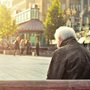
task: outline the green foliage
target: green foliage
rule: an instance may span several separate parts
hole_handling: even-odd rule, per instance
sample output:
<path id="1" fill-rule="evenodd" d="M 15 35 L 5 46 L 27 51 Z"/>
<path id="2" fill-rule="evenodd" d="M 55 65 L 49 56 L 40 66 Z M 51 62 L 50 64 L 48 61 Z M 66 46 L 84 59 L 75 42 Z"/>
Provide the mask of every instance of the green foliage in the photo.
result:
<path id="1" fill-rule="evenodd" d="M 54 34 L 56 29 L 63 25 L 65 25 L 65 21 L 63 17 L 63 12 L 61 6 L 60 0 L 52 0 L 52 2 L 50 8 L 48 10 L 47 16 L 44 23 L 46 28 L 46 29 L 45 33 L 47 38 L 51 40 L 54 38 Z"/>
<path id="2" fill-rule="evenodd" d="M 4 6 L 0 5 L 0 38 L 12 36 L 16 31 L 17 25 L 16 27 L 15 21 L 12 20 L 14 19 L 12 19 L 10 10 L 8 9 Z"/>

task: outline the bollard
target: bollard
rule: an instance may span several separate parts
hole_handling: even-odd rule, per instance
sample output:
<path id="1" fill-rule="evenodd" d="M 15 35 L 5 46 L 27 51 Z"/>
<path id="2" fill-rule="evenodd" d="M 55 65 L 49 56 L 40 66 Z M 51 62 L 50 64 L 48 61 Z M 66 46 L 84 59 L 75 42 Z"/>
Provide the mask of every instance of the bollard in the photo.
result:
<path id="1" fill-rule="evenodd" d="M 32 56 L 35 56 L 35 52 L 32 52 Z"/>
<path id="2" fill-rule="evenodd" d="M 6 52 L 7 51 L 3 50 L 3 54 L 6 54 Z"/>

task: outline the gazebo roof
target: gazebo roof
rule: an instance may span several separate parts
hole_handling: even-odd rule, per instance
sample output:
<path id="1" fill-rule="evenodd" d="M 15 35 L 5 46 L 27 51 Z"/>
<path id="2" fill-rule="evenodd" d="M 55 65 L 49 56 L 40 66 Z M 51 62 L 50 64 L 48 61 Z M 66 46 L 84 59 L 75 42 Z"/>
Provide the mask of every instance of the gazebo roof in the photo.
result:
<path id="1" fill-rule="evenodd" d="M 19 25 L 19 32 L 44 32 L 45 29 L 43 24 L 40 20 L 36 19 L 31 19 L 33 20 L 30 20 L 24 23 L 20 24 Z"/>

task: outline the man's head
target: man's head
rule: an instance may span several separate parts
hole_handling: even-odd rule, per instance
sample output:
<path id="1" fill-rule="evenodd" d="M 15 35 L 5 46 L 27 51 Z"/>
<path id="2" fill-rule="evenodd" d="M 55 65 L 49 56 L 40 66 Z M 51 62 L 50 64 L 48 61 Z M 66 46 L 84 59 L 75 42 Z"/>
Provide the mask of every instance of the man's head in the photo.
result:
<path id="1" fill-rule="evenodd" d="M 57 42 L 57 47 L 61 47 L 60 46 L 63 40 L 68 39 L 66 38 L 74 37 L 76 40 L 76 35 L 74 29 L 70 27 L 65 26 L 61 26 L 63 27 L 59 27 L 56 31 L 55 34 L 56 44 Z"/>

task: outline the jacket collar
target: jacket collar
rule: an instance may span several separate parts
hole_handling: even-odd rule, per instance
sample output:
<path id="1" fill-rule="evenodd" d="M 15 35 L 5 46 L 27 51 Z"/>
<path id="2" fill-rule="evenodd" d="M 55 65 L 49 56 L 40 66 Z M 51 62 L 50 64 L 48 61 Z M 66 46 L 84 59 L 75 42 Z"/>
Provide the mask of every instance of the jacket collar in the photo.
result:
<path id="1" fill-rule="evenodd" d="M 75 43 L 74 42 L 76 43 L 76 39 L 73 37 L 69 37 L 71 38 L 68 38 L 63 41 L 62 40 L 61 47 L 71 43 Z"/>

